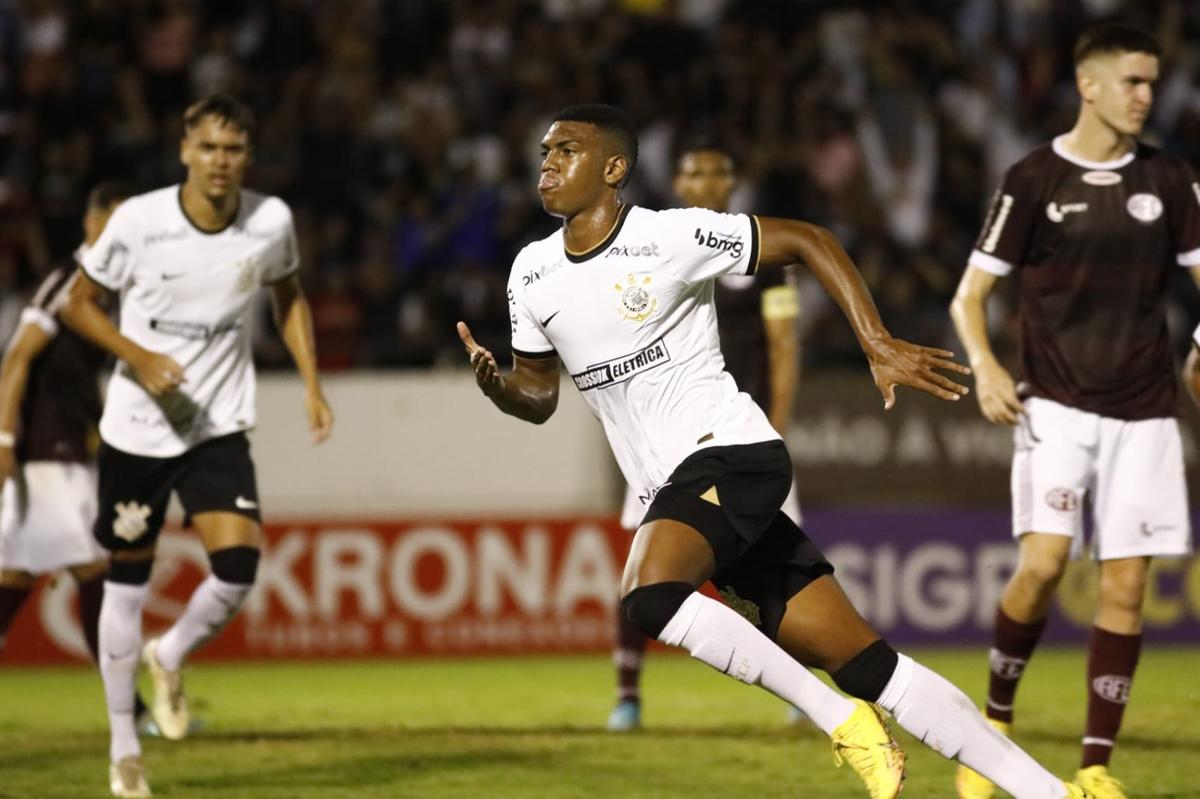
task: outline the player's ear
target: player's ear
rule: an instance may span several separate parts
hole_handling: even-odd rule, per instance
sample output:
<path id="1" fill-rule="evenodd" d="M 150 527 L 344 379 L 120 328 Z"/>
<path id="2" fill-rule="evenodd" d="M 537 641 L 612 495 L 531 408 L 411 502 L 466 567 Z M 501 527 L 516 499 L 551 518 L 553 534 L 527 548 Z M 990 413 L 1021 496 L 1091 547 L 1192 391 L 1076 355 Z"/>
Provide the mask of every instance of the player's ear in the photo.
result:
<path id="1" fill-rule="evenodd" d="M 1076 69 L 1076 83 L 1078 91 L 1082 99 L 1086 102 L 1091 102 L 1095 100 L 1098 89 L 1098 83 L 1095 64 L 1092 60 L 1087 60 Z"/>
<path id="2" fill-rule="evenodd" d="M 614 188 L 620 188 L 624 183 L 627 177 L 629 170 L 629 163 L 627 157 L 621 154 L 611 155 L 606 161 L 604 177 L 607 185 Z"/>

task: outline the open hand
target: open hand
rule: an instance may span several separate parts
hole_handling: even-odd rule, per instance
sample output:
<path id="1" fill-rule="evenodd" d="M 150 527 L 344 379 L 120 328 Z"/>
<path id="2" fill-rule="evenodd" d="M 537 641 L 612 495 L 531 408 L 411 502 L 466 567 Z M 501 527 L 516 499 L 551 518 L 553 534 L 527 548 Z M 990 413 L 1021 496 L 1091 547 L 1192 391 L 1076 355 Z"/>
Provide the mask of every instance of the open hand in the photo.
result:
<path id="1" fill-rule="evenodd" d="M 956 401 L 969 392 L 968 388 L 940 374 L 936 370 L 948 371 L 966 375 L 972 373 L 968 367 L 950 360 L 954 354 L 950 351 L 922 346 L 898 339 L 888 337 L 873 340 L 865 350 L 876 385 L 883 396 L 885 411 L 895 405 L 895 386 L 900 385 L 912 387 L 945 400 Z"/>
<path id="2" fill-rule="evenodd" d="M 491 396 L 503 388 L 504 380 L 492 353 L 475 342 L 467 325 L 460 321 L 457 325 L 457 331 L 466 349 L 477 383 L 485 395 Z"/>

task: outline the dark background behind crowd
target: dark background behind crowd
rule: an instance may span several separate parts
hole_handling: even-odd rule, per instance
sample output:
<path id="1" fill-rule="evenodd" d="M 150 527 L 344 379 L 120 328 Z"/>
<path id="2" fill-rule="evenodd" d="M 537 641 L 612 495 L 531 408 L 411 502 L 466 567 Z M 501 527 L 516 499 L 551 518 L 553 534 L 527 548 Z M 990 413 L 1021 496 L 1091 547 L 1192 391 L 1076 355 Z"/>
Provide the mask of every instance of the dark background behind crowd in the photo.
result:
<path id="1" fill-rule="evenodd" d="M 832 227 L 859 263 L 894 334 L 931 343 L 953 343 L 946 308 L 980 225 L 983 206 L 1005 168 L 1030 148 L 1071 127 L 1077 108 L 1070 53 L 1076 33 L 1094 21 L 1120 17 L 1159 36 L 1166 52 L 1147 138 L 1200 164 L 1200 3 L 1183 0 L 936 0 L 885 3 L 677 0 L 0 0 L 0 341 L 6 340 L 37 277 L 78 246 L 84 195 L 98 179 L 121 178 L 143 190 L 179 181 L 180 114 L 193 99 L 214 91 L 230 91 L 252 104 L 261 124 L 249 186 L 284 197 L 294 209 L 324 369 L 460 366 L 462 353 L 452 323 L 462 317 L 500 353 L 508 335 L 504 287 L 512 257 L 521 245 L 554 229 L 534 193 L 540 138 L 556 108 L 597 99 L 628 108 L 641 128 L 641 158 L 626 199 L 654 207 L 669 205 L 673 146 L 699 132 L 717 135 L 734 147 L 745 177 L 737 209 L 807 219 Z M 859 357 L 850 330 L 810 280 L 801 280 L 806 364 L 819 368 Z M 1173 325 L 1182 342 L 1200 310 L 1182 269 Z M 288 363 L 263 314 L 256 346 L 263 366 Z"/>

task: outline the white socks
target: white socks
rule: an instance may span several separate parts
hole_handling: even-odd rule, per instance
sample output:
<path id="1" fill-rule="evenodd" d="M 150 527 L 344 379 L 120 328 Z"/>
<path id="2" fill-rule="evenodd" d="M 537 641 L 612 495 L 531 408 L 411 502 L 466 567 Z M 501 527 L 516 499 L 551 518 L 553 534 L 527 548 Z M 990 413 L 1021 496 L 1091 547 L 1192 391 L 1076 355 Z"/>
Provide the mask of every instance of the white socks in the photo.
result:
<path id="1" fill-rule="evenodd" d="M 967 696 L 947 680 L 902 654 L 895 671 L 876 703 L 892 714 L 899 725 L 945 757 L 955 759 L 986 777 L 1018 799 L 1060 799 L 1066 795 L 1063 782 L 990 725 Z"/>
<path id="2" fill-rule="evenodd" d="M 854 703 L 829 688 L 734 610 L 719 602 L 697 593 L 691 593 L 658 637 L 663 643 L 684 648 L 695 658 L 726 674 L 749 684 L 757 684 L 805 712 L 827 735 L 850 717 L 854 710 Z"/>
<path id="3" fill-rule="evenodd" d="M 187 656 L 221 630 L 237 613 L 251 589 L 253 584 L 228 583 L 210 574 L 194 591 L 183 613 L 174 624 L 160 639 L 156 653 L 159 662 L 166 670 L 173 671 L 180 669 Z"/>
<path id="4" fill-rule="evenodd" d="M 110 756 L 114 763 L 125 757 L 142 753 L 136 732 L 134 716 L 136 678 L 142 641 L 142 611 L 148 591 L 148 585 L 133 585 L 105 581 L 99 621 L 99 666 L 103 681 L 111 731 Z"/>

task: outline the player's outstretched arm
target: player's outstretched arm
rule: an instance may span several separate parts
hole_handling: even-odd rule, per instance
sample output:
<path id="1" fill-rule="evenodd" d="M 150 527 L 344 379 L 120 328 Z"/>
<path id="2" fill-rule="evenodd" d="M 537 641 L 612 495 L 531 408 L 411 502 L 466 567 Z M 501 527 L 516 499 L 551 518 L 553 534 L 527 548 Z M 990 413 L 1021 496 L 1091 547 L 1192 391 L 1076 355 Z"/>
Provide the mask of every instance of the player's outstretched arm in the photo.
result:
<path id="1" fill-rule="evenodd" d="M 983 414 L 990 422 L 1011 425 L 1016 424 L 1023 407 L 1017 395 L 1011 375 L 999 364 L 990 346 L 987 334 L 986 302 L 998 279 L 995 274 L 969 266 L 964 273 L 950 307 L 950 311 L 957 333 L 965 348 L 976 380 L 976 396 Z"/>
<path id="2" fill-rule="evenodd" d="M 67 302 L 59 313 L 60 319 L 78 333 L 104 350 L 125 362 L 133 371 L 140 384 L 151 394 L 157 396 L 176 389 L 184 380 L 184 369 L 170 357 L 146 350 L 121 334 L 112 320 L 98 303 L 106 290 L 91 280 L 83 270 L 79 270 L 72 280 Z"/>
<path id="3" fill-rule="evenodd" d="M 19 327 L 9 344 L 0 367 L 0 486 L 11 476 L 15 467 L 15 448 L 18 419 L 26 388 L 30 367 L 53 338 L 36 323 L 26 322 Z"/>
<path id="4" fill-rule="evenodd" d="M 941 374 L 938 370 L 969 374 L 968 368 L 951 360 L 953 352 L 918 345 L 894 338 L 887 331 L 861 275 L 835 236 L 825 228 L 797 220 L 758 217 L 761 232 L 759 266 L 783 266 L 801 260 L 813 271 L 848 319 L 868 360 L 876 384 L 884 398 L 884 409 L 890 409 L 895 403 L 895 386 L 900 385 L 912 387 L 946 400 L 957 400 L 968 392 L 967 388 Z"/>
<path id="5" fill-rule="evenodd" d="M 475 342 L 467 325 L 460 321 L 457 325 L 458 334 L 463 343 L 480 389 L 502 412 L 535 424 L 542 424 L 551 417 L 557 406 L 559 391 L 559 358 L 530 359 L 514 355 L 514 369 L 506 375 L 501 373 L 492 353 Z"/>
<path id="6" fill-rule="evenodd" d="M 293 275 L 271 285 L 271 294 L 276 324 L 290 353 L 305 386 L 305 408 L 314 444 L 319 444 L 329 437 L 332 430 L 334 419 L 332 410 L 325 398 L 321 387 L 317 365 L 311 310 L 297 275 Z"/>

